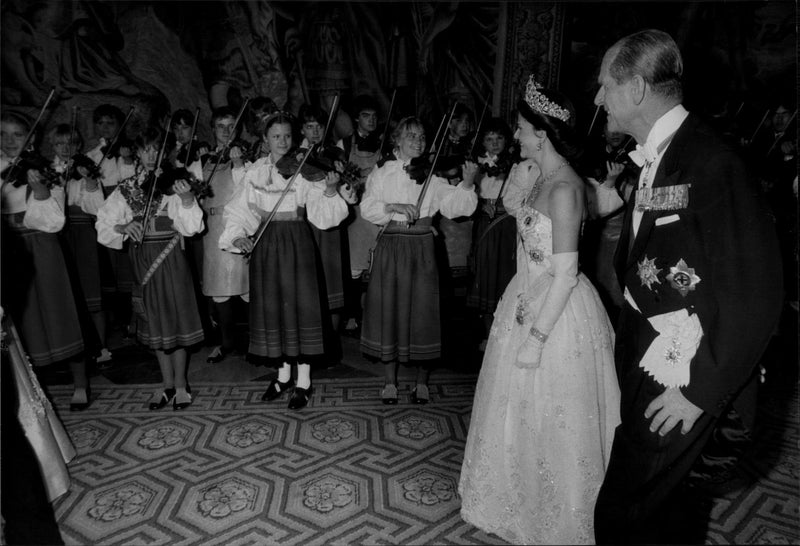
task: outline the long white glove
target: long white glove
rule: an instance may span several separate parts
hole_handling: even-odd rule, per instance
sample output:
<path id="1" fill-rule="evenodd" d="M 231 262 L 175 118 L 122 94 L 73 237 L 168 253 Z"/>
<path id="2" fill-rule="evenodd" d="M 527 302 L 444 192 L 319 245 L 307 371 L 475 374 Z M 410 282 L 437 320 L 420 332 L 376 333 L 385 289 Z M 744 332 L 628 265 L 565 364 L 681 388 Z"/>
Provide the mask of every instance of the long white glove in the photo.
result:
<path id="1" fill-rule="evenodd" d="M 533 328 L 542 334 L 549 335 L 562 313 L 573 289 L 578 281 L 578 251 L 553 254 L 550 259 L 552 264 L 552 273 L 554 277 L 538 315 L 533 322 Z M 533 335 L 529 334 L 518 350 L 516 366 L 522 368 L 538 368 L 544 342 Z"/>

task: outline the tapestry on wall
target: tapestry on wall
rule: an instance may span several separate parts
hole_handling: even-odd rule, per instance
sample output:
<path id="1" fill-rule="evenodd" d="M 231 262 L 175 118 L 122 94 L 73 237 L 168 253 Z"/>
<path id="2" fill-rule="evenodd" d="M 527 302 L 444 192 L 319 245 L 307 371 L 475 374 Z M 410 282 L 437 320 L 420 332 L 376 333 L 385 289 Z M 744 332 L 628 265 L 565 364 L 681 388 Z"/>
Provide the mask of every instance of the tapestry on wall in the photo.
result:
<path id="1" fill-rule="evenodd" d="M 502 60 L 498 58 L 498 63 L 502 62 L 501 84 L 495 104 L 501 116 L 508 117 L 515 110 L 517 102 L 530 74 L 535 74 L 539 82 L 550 88 L 558 88 L 560 76 L 563 52 L 566 7 L 562 3 L 554 2 L 513 2 L 506 5 L 505 48 L 501 50 Z"/>

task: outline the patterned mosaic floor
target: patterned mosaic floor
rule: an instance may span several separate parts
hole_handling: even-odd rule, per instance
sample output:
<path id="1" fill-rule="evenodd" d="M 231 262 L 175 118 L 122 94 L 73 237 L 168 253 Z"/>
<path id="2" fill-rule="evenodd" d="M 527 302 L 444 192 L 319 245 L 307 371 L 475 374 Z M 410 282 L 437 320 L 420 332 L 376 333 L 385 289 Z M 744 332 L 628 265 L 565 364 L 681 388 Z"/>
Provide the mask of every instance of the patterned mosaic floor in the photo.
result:
<path id="1" fill-rule="evenodd" d="M 145 410 L 153 385 L 100 386 L 91 409 L 79 414 L 61 413 L 79 455 L 70 465 L 73 488 L 54 505 L 66 544 L 443 544 L 503 544 L 460 520 L 457 485 L 475 381 L 475 375 L 438 376 L 431 389 L 433 403 L 424 407 L 408 405 L 408 385 L 401 385 L 400 405 L 385 407 L 379 402 L 379 378 L 323 379 L 316 381 L 312 402 L 303 412 L 287 411 L 285 400 L 266 404 L 260 401 L 263 384 L 195 384 L 196 403 L 184 412 Z M 798 405 L 796 388 L 790 403 L 765 409 L 766 423 L 756 458 L 742 466 L 755 482 L 716 500 L 707 544 L 794 543 L 800 541 L 798 529 Z M 69 387 L 52 386 L 51 392 L 59 409 L 68 403 Z"/>

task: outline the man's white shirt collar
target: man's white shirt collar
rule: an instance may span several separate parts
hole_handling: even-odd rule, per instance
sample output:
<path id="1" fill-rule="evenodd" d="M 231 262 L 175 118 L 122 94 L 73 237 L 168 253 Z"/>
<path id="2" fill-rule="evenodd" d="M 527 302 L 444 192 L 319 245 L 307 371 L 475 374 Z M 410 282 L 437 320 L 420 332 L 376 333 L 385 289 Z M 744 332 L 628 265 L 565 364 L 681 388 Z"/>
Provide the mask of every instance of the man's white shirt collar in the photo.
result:
<path id="1" fill-rule="evenodd" d="M 631 158 L 639 167 L 647 163 L 652 163 L 659 155 L 663 153 L 664 149 L 659 151 L 659 147 L 668 139 L 672 137 L 688 116 L 689 112 L 680 104 L 678 104 L 659 118 L 654 124 L 647 136 L 646 142 L 642 145 L 637 144 L 636 149 L 629 154 Z"/>

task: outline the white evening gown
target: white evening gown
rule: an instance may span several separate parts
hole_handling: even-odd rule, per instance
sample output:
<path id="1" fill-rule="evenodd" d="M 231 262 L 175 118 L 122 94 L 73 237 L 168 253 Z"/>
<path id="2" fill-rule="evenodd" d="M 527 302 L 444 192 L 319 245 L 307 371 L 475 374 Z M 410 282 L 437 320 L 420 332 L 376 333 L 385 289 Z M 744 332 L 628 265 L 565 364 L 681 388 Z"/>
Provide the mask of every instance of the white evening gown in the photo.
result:
<path id="1" fill-rule="evenodd" d="M 525 338 L 554 278 L 548 271 L 552 249 L 551 219 L 524 203 L 516 215 L 521 244 L 518 250 L 518 272 L 510 282 L 496 311 L 476 390 L 459 486 L 462 519 L 513 544 L 577 544 L 594 542 L 593 521 L 594 504 L 608 464 L 615 428 L 619 423 L 619 391 L 613 359 L 613 330 L 596 290 L 582 274 L 543 349 L 540 365 L 535 369 L 520 369 L 515 366 L 518 349 Z M 517 319 L 519 301 L 526 303 L 527 313 L 521 325 Z"/>

